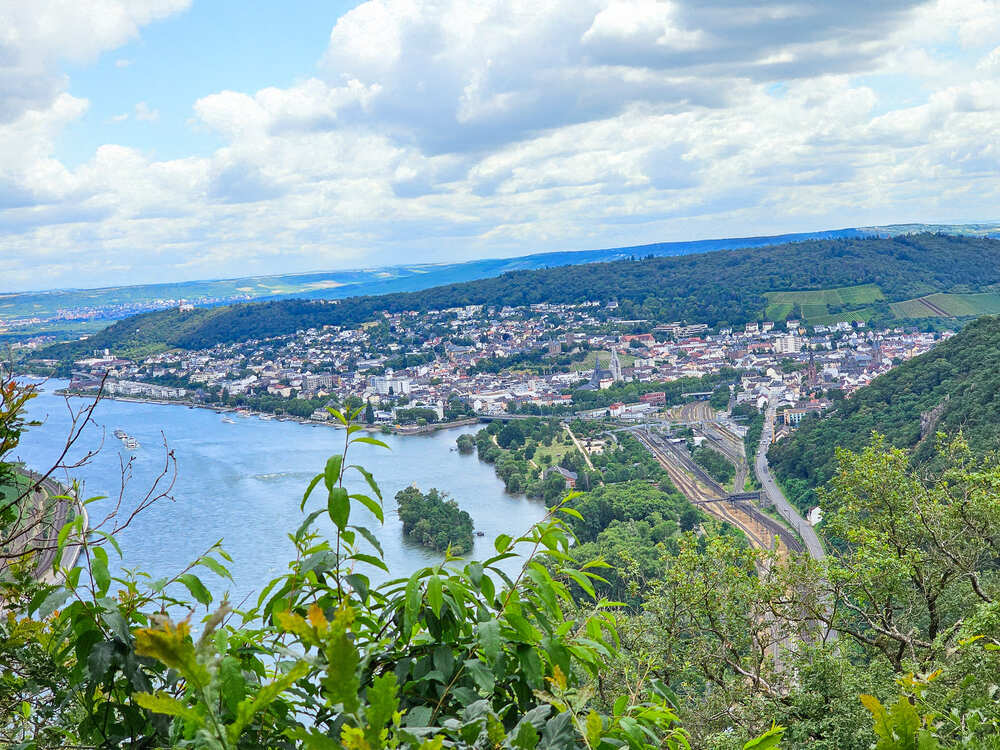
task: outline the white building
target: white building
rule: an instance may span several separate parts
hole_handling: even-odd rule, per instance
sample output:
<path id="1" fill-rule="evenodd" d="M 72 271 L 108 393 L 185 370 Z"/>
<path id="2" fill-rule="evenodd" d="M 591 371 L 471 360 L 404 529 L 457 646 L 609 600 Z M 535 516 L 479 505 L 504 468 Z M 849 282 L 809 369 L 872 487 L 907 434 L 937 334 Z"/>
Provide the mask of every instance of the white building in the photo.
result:
<path id="1" fill-rule="evenodd" d="M 804 339 L 794 334 L 785 335 L 777 337 L 774 341 L 774 351 L 779 354 L 791 354 L 798 353 L 802 350 L 804 343 Z"/>

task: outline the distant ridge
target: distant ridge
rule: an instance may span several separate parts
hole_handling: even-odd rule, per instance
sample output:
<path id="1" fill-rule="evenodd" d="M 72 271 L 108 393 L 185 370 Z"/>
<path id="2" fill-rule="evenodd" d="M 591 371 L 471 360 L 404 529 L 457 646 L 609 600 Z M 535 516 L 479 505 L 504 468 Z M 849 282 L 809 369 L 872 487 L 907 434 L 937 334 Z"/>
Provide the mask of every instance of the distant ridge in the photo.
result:
<path id="1" fill-rule="evenodd" d="M 974 292 L 1000 286 L 1000 240 L 927 233 L 887 238 L 873 237 L 823 239 L 664 257 L 634 252 L 619 260 L 533 269 L 504 270 L 503 274 L 413 291 L 351 296 L 348 300 L 308 299 L 276 299 L 198 309 L 173 308 L 139 315 L 116 323 L 88 339 L 50 347 L 43 353 L 64 362 L 104 347 L 122 356 L 140 356 L 169 348 L 198 349 L 215 345 L 289 334 L 297 330 L 326 325 L 352 326 L 379 318 L 386 312 L 441 309 L 466 305 L 521 305 L 590 301 L 619 303 L 621 317 L 663 322 L 681 320 L 733 327 L 764 316 L 768 308 L 782 307 L 784 314 L 770 319 L 798 316 L 797 303 L 770 302 L 768 295 L 779 290 L 836 290 L 835 305 L 851 307 L 847 312 L 830 310 L 829 301 L 822 303 L 823 313 L 836 312 L 851 319 L 895 318 L 890 305 L 933 293 Z M 804 311 L 821 305 L 801 302 Z"/>
<path id="2" fill-rule="evenodd" d="M 78 288 L 28 292 L 0 292 L 0 320 L 21 315 L 47 313 L 62 309 L 119 305 L 150 306 L 157 300 L 188 300 L 200 307 L 232 302 L 290 298 L 336 299 L 354 296 L 426 289 L 435 286 L 496 276 L 509 271 L 617 260 L 633 256 L 677 256 L 718 250 L 757 247 L 816 239 L 854 238 L 872 236 L 884 237 L 929 232 L 962 235 L 1000 237 L 1000 222 L 959 225 L 906 224 L 852 228 L 775 235 L 668 242 L 590 250 L 556 251 L 512 257 L 437 264 L 414 263 L 354 270 L 316 272 L 93 288 Z M 142 310 L 133 309 L 103 317 L 114 320 Z"/>

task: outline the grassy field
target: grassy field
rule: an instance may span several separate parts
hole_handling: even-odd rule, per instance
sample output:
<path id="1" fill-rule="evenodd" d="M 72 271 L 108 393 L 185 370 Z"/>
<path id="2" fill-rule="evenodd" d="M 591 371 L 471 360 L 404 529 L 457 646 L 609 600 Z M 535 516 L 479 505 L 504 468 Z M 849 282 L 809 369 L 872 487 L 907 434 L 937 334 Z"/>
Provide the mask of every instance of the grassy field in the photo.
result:
<path id="1" fill-rule="evenodd" d="M 564 443 L 556 441 L 551 445 L 538 445 L 535 453 L 533 459 L 537 465 L 542 465 L 541 460 L 543 456 L 551 456 L 551 461 L 547 464 L 550 466 L 558 464 L 564 455 L 576 447 L 571 443 Z"/>
<path id="2" fill-rule="evenodd" d="M 770 320 L 782 320 L 790 314 L 795 305 L 799 306 L 803 318 L 813 324 L 827 324 L 834 322 L 866 319 L 871 316 L 864 307 L 874 302 L 883 300 L 884 296 L 877 285 L 869 284 L 859 286 L 803 291 L 790 291 L 770 292 L 765 295 L 768 302 L 765 312 L 765 317 Z M 830 313 L 830 306 L 857 308 L 853 311 Z"/>
<path id="3" fill-rule="evenodd" d="M 943 317 L 938 311 L 944 312 L 946 316 L 959 317 L 1000 314 L 1000 293 L 981 293 L 953 294 L 938 293 L 890 304 L 890 308 L 897 318 L 916 318 Z"/>

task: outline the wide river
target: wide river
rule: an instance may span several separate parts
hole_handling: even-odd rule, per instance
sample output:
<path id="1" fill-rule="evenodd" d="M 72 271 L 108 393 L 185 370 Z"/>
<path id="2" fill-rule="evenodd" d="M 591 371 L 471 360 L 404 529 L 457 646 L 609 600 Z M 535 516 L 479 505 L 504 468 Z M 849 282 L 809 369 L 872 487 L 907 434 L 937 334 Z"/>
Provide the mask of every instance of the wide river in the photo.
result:
<path id="1" fill-rule="evenodd" d="M 117 537 L 125 556 L 120 566 L 146 571 L 155 578 L 175 574 L 219 539 L 233 559 L 234 584 L 224 583 L 205 569 L 203 579 L 217 593 L 228 589 L 236 603 L 285 570 L 294 550 L 288 536 L 302 521 L 299 504 L 310 477 L 322 471 L 328 456 L 343 449 L 344 431 L 327 426 L 227 415 L 234 423 L 224 422 L 221 413 L 178 406 L 105 400 L 95 409 L 95 424 L 84 432 L 71 457 L 104 446 L 88 464 L 71 473 L 84 484 L 83 497 L 108 496 L 88 507 L 92 520 L 99 520 L 120 491 L 123 460 L 136 456 L 123 508 L 132 507 L 164 466 L 165 443 L 177 458 L 178 476 L 170 496 L 144 511 Z M 435 487 L 445 492 L 472 516 L 476 530 L 482 531 L 471 557 L 482 559 L 493 552 L 493 540 L 502 533 L 517 535 L 546 514 L 544 504 L 507 493 L 490 465 L 455 450 L 456 436 L 479 429 L 474 426 L 415 436 L 374 435 L 388 444 L 391 450 L 363 444 L 352 446 L 348 462 L 361 464 L 374 474 L 385 499 L 385 524 L 375 530 L 393 577 L 407 575 L 420 567 L 440 560 L 442 556 L 405 539 L 393 495 L 412 484 L 425 491 Z M 31 468 L 44 469 L 54 462 L 70 428 L 66 399 L 53 393 L 66 383 L 51 379 L 30 406 L 30 416 L 44 423 L 28 430 L 15 454 Z M 139 440 L 139 449 L 130 452 L 111 433 L 118 428 Z M 352 522 L 377 527 L 379 523 L 366 511 L 352 510 Z M 325 507 L 325 494 L 320 484 L 306 510 Z M 331 523 L 317 523 L 322 532 L 330 532 Z M 71 398 L 71 406 L 78 409 L 85 401 Z M 385 578 L 375 569 L 372 578 Z"/>

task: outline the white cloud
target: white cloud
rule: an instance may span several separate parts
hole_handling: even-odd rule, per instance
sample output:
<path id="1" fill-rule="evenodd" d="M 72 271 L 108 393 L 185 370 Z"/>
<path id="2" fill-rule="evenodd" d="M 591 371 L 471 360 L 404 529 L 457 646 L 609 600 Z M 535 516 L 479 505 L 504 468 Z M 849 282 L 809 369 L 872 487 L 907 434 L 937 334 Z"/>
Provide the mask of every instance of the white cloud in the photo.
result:
<path id="1" fill-rule="evenodd" d="M 54 139 L 88 104 L 63 93 L 54 60 L 62 53 L 79 60 L 131 37 L 142 23 L 184 7 L 185 2 L 104 3 L 120 11 L 92 35 L 105 41 L 71 39 L 68 25 L 35 34 L 42 49 L 39 71 L 54 90 L 29 107 L 0 103 L 9 120 L 0 126 L 0 224 L 10 256 L 0 255 L 0 277 L 16 279 L 16 259 L 38 252 L 55 280 L 73 267 L 75 284 L 93 274 L 92 283 L 429 260 L 890 222 L 994 218 L 1000 191 L 1000 90 L 996 72 L 1000 6 L 986 0 L 814 3 L 803 0 L 749 6 L 729 0 L 439 0 L 368 0 L 335 24 L 318 73 L 286 88 L 218 92 L 192 103 L 197 124 L 216 133 L 225 144 L 209 156 L 158 162 L 130 147 L 103 145 L 88 162 L 70 171 L 52 157 Z M 154 120 L 158 110 L 141 101 L 130 116 Z M 110 280 L 95 258 L 120 271 Z"/>
<path id="2" fill-rule="evenodd" d="M 159 110 L 151 107 L 144 100 L 135 105 L 135 118 L 140 121 L 151 122 L 157 121 L 160 116 Z"/>
<path id="3" fill-rule="evenodd" d="M 58 70 L 61 62 L 85 63 L 96 59 L 102 52 L 113 49 L 136 37 L 142 26 L 188 8 L 192 0 L 90 0 L 86 2 L 65 2 L 58 0 L 0 0 L 0 88 L 0 121 L 14 119 L 28 109 L 46 108 L 65 88 L 67 78 Z"/>

